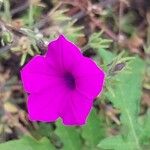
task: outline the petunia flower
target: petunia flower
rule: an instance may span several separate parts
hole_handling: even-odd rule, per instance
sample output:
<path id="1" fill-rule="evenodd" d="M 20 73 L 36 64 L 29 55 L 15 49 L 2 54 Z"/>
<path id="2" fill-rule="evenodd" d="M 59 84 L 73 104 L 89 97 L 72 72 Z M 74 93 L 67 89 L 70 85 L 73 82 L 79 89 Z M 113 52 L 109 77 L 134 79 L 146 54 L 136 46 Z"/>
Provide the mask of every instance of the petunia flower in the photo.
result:
<path id="1" fill-rule="evenodd" d="M 23 84 L 25 91 L 29 94 L 28 97 L 27 105 L 29 117 L 30 121 L 52 122 L 56 121 L 60 117 L 65 125 L 81 125 L 85 124 L 90 111 L 94 100 L 102 90 L 104 81 L 104 72 L 89 58 L 83 56 L 78 47 L 73 44 L 62 35 L 60 35 L 59 38 L 49 43 L 47 52 L 44 56 L 38 55 L 34 57 L 25 65 L 21 71 L 21 76 Z"/>

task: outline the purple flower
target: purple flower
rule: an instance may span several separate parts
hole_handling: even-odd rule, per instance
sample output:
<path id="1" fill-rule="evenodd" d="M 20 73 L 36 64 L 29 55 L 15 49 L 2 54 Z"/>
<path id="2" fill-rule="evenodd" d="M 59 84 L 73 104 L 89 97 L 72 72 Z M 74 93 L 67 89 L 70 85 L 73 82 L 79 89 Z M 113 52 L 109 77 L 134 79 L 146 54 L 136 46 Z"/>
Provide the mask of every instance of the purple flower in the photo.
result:
<path id="1" fill-rule="evenodd" d="M 29 93 L 27 105 L 28 108 L 29 118 L 32 121 L 52 122 L 57 120 L 60 116 L 61 117 L 65 125 L 81 125 L 85 124 L 88 115 L 91 109 L 94 98 L 102 91 L 104 80 L 104 72 L 89 58 L 84 57 L 81 53 L 78 47 L 69 41 L 62 35 L 60 35 L 59 38 L 49 43 L 48 48 L 47 54 L 44 56 L 36 55 L 21 71 L 21 76 L 24 88 L 27 93 Z"/>

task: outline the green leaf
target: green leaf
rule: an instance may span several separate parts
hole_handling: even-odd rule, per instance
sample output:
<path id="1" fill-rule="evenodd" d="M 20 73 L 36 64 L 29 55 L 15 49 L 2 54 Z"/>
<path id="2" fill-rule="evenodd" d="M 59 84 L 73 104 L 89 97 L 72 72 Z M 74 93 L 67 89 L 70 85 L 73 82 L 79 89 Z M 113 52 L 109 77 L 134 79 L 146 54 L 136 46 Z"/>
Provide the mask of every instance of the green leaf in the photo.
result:
<path id="1" fill-rule="evenodd" d="M 12 141 L 1 144 L 0 145 L 0 150 L 13 150 L 11 149 L 16 150 L 53 150 L 55 149 L 48 139 L 44 138 L 43 138 L 39 141 L 36 140 L 31 137 L 24 137 L 21 139 Z"/>
<path id="2" fill-rule="evenodd" d="M 70 17 L 66 15 L 66 11 L 67 13 L 68 9 L 55 10 L 55 7 L 49 14 L 50 20 L 53 20 L 54 24 L 56 24 L 58 28 L 62 29 L 59 31 L 64 34 L 67 38 L 68 36 L 68 39 L 74 42 L 75 43 L 76 43 L 78 38 L 80 37 L 84 37 L 84 35 L 82 31 L 85 28 L 82 26 L 76 26 L 75 24 L 77 21 L 77 19 L 73 19 Z M 52 34 L 57 35 L 56 31 L 55 31 L 50 34 Z"/>
<path id="3" fill-rule="evenodd" d="M 76 20 L 71 20 L 73 21 L 69 21 L 68 24 L 63 27 L 63 31 L 64 33 L 68 38 L 70 40 L 75 43 L 76 43 L 78 38 L 80 37 L 84 37 L 84 33 L 83 35 L 82 30 L 85 28 L 82 26 L 77 26 L 73 25 L 76 23 Z"/>
<path id="4" fill-rule="evenodd" d="M 3 31 L 1 37 L 2 35 L 2 39 L 4 43 L 4 44 L 8 44 L 13 42 L 13 34 L 9 31 Z"/>
<path id="5" fill-rule="evenodd" d="M 104 32 L 99 32 L 97 33 L 93 33 L 89 38 L 89 46 L 95 49 L 100 49 L 98 48 L 104 49 L 109 48 L 110 44 L 112 41 L 113 40 L 107 39 L 102 38 L 102 33 Z"/>
<path id="6" fill-rule="evenodd" d="M 108 150 L 112 149 L 111 150 L 113 149 L 118 150 L 134 150 L 130 148 L 132 147 L 132 143 L 125 143 L 122 138 L 121 135 L 117 135 L 119 136 L 109 137 L 100 142 L 100 144 L 98 144 L 98 147 L 105 149 L 110 149 Z"/>
<path id="7" fill-rule="evenodd" d="M 145 116 L 144 114 L 144 118 L 143 116 L 144 119 L 142 121 L 142 130 L 143 128 L 141 136 L 141 140 L 144 145 L 148 145 L 150 148 L 150 141 L 149 143 L 150 139 L 150 109 Z"/>
<path id="8" fill-rule="evenodd" d="M 55 133 L 59 136 L 63 143 L 63 150 L 80 150 L 82 145 L 80 135 L 76 128 L 75 127 L 71 127 L 62 125 L 60 121 L 57 121 L 56 126 L 57 124 L 57 127 Z"/>
<path id="9" fill-rule="evenodd" d="M 82 127 L 82 136 L 87 143 L 88 141 L 88 146 L 90 146 L 92 150 L 99 142 L 99 140 L 103 138 L 105 134 L 105 131 L 102 123 L 102 119 L 99 118 L 101 117 L 96 114 L 96 110 L 94 109 L 93 109 L 89 116 L 88 121 L 86 125 Z"/>
<path id="10" fill-rule="evenodd" d="M 53 10 L 49 13 L 49 17 L 55 22 L 58 24 L 60 22 L 66 21 L 66 22 L 72 19 L 65 14 L 66 12 L 67 14 L 68 9 L 63 9 L 61 10 Z"/>
<path id="11" fill-rule="evenodd" d="M 119 74 L 117 79 L 119 80 L 113 89 L 114 95 L 113 97 L 112 94 L 108 92 L 107 91 L 106 95 L 109 101 L 111 101 L 114 106 L 118 109 L 119 109 L 121 113 L 121 118 L 120 116 L 122 127 L 122 133 L 121 133 L 124 138 L 126 144 L 130 143 L 129 146 L 131 150 L 137 149 L 135 150 L 141 150 L 140 141 L 139 137 L 141 133 L 141 128 L 138 122 L 138 117 L 140 106 L 140 101 L 142 88 L 142 84 L 144 69 L 144 64 L 142 60 L 140 58 L 136 57 L 135 58 L 135 59 L 131 61 L 129 67 L 131 68 L 132 72 L 132 73 L 123 72 Z M 116 147 L 112 147 L 112 149 L 117 150 L 117 144 Z M 131 141 L 134 143 L 131 143 L 129 142 Z M 103 142 L 102 140 L 100 143 Z"/>
<path id="12" fill-rule="evenodd" d="M 134 13 L 128 12 L 130 13 L 128 13 L 121 18 L 120 23 L 120 27 L 121 31 L 122 31 L 128 34 L 132 35 L 133 33 L 133 32 L 137 31 L 136 30 L 133 24 L 134 20 L 135 22 L 135 17 L 136 17 Z"/>
<path id="13" fill-rule="evenodd" d="M 24 65 L 25 61 L 26 61 L 27 53 L 24 53 L 21 57 L 20 65 L 22 65 L 20 66 Z"/>
<path id="14" fill-rule="evenodd" d="M 100 48 L 97 52 L 99 57 L 102 58 L 102 59 L 105 65 L 106 64 L 107 65 L 111 63 L 115 57 L 115 56 L 116 55 L 111 52 L 107 50 Z"/>

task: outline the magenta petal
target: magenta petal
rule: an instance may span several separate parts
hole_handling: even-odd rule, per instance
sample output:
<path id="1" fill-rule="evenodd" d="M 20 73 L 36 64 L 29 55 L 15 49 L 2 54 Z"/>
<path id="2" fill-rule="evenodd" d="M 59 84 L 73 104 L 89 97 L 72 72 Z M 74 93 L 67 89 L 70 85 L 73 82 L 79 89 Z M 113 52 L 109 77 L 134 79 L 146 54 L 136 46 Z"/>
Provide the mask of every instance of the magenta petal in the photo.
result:
<path id="1" fill-rule="evenodd" d="M 80 93 L 79 92 L 75 92 L 73 93 L 72 93 L 70 97 L 69 96 L 66 104 L 66 105 L 63 110 L 61 114 L 61 118 L 62 118 L 64 124 L 67 125 L 84 125 L 86 122 L 86 120 L 90 111 L 92 107 L 92 102 L 93 104 L 92 100 L 87 99 L 87 97 L 86 97 Z"/>
<path id="2" fill-rule="evenodd" d="M 44 57 L 42 56 L 36 56 L 31 60 L 30 60 L 28 64 L 24 66 L 22 70 L 21 71 L 21 76 L 23 84 L 25 91 L 29 93 L 34 93 L 43 90 L 59 83 L 59 77 L 57 75 L 56 71 L 52 67 L 47 64 Z"/>
<path id="3" fill-rule="evenodd" d="M 85 95 L 90 99 L 94 99 L 102 90 L 103 87 L 105 74 L 104 73 L 100 68 L 98 68 L 96 64 L 89 58 L 84 57 L 80 62 L 80 63 L 75 66 L 73 70 L 74 73 L 76 78 L 76 85 L 77 91 L 79 91 Z"/>
<path id="4" fill-rule="evenodd" d="M 28 101 L 27 105 L 29 114 L 30 121 L 34 121 L 51 122 L 56 120 L 59 117 L 61 117 L 65 125 L 81 125 L 85 124 L 88 115 L 92 107 L 93 101 L 96 96 L 102 91 L 105 76 L 103 71 L 89 58 L 84 57 L 76 46 L 65 38 L 62 34 L 59 38 L 51 42 L 48 46 L 48 50 L 45 56 L 35 56 L 21 71 L 21 76 L 23 84 L 25 91 L 29 93 Z"/>
<path id="5" fill-rule="evenodd" d="M 49 59 L 55 61 L 55 62 L 58 66 L 59 68 L 60 66 L 60 70 L 68 69 L 67 70 L 72 68 L 73 65 L 81 59 L 82 55 L 79 49 L 80 48 L 77 48 L 74 44 L 69 41 L 62 35 L 60 35 L 59 38 L 54 41 L 51 42 L 48 46 L 48 51 L 46 55 L 46 57 L 49 61 Z"/>
<path id="6" fill-rule="evenodd" d="M 30 120 L 33 121 L 52 122 L 55 121 L 59 116 L 59 115 L 61 108 L 61 104 L 64 99 L 64 98 L 67 93 L 67 92 L 62 86 L 59 86 L 51 88 L 43 93 L 41 92 L 37 94 L 30 94 L 28 98 L 28 102 L 27 104 L 29 116 Z"/>

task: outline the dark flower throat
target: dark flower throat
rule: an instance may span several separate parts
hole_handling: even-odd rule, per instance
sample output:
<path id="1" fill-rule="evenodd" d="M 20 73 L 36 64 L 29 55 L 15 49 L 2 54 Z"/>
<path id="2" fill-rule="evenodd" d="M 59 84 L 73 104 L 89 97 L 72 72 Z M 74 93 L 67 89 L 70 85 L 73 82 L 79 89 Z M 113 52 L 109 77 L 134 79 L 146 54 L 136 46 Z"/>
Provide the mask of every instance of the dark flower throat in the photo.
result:
<path id="1" fill-rule="evenodd" d="M 71 73 L 67 72 L 64 74 L 64 79 L 66 84 L 68 88 L 72 90 L 75 89 L 76 86 L 75 82 L 75 78 L 74 77 Z"/>

